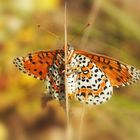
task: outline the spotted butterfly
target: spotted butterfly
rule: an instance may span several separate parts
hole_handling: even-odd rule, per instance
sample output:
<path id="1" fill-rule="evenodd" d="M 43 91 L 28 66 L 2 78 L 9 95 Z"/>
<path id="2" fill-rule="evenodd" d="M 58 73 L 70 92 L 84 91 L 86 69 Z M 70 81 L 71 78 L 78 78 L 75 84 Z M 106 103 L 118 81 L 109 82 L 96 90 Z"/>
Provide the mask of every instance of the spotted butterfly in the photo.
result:
<path id="1" fill-rule="evenodd" d="M 98 105 L 104 103 L 110 99 L 113 94 L 113 86 L 119 87 L 128 85 L 137 82 L 140 78 L 140 71 L 134 67 L 123 63 L 110 57 L 93 53 L 89 53 L 84 51 L 79 50 L 75 50 L 71 45 L 68 45 L 68 54 L 66 78 L 67 86 L 67 92 L 69 96 L 83 103 L 93 105 Z M 18 69 L 31 76 L 44 81 L 47 93 L 52 97 L 58 100 L 65 100 L 65 82 L 64 77 L 65 73 L 64 48 L 59 50 L 49 51 L 41 51 L 29 54 L 25 57 L 21 57 L 15 58 L 13 62 Z"/>

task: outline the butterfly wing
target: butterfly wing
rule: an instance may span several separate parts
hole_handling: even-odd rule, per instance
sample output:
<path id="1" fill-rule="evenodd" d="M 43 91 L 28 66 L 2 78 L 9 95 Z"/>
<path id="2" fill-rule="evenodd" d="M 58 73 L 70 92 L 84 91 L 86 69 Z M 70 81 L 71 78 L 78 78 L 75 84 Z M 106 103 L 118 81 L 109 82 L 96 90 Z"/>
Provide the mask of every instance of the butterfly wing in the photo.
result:
<path id="1" fill-rule="evenodd" d="M 55 51 L 38 51 L 40 52 L 36 52 L 31 54 L 31 53 L 29 54 L 25 57 L 21 57 L 15 58 L 13 62 L 17 68 L 23 72 L 29 74 L 27 75 L 33 76 L 33 77 L 41 80 L 45 80 L 46 78 L 47 72 L 48 74 L 49 68 L 52 64 L 53 66 L 53 61 L 55 57 L 57 52 Z"/>
<path id="2" fill-rule="evenodd" d="M 57 100 L 62 101 L 62 100 L 65 101 L 65 89 L 64 74 L 64 68 L 65 70 L 64 64 L 64 60 L 63 62 L 64 56 L 64 51 L 61 52 L 63 53 L 59 53 L 58 57 L 55 59 L 53 65 L 49 67 L 49 71 L 46 77 L 45 81 L 45 85 L 47 92 L 51 94 L 51 96 Z M 61 57 L 59 56 L 60 54 L 61 56 Z"/>
<path id="3" fill-rule="evenodd" d="M 111 85 L 110 81 L 102 70 L 96 66 L 97 65 L 93 62 L 87 57 L 83 55 L 79 54 L 75 54 L 72 58 L 70 63 L 68 66 L 70 75 L 69 73 L 67 79 L 67 84 L 68 94 L 73 96 L 74 94 L 75 99 L 86 104 L 96 105 L 104 103 L 110 99 L 113 93 L 113 88 Z"/>
<path id="4" fill-rule="evenodd" d="M 107 75 L 111 82 L 111 85 L 118 87 L 120 86 L 124 86 L 135 83 L 136 82 L 140 79 L 140 71 L 134 67 L 123 63 L 111 58 L 106 56 L 93 53 L 93 54 L 78 50 L 75 53 L 84 55 L 89 58 L 93 62 Z"/>

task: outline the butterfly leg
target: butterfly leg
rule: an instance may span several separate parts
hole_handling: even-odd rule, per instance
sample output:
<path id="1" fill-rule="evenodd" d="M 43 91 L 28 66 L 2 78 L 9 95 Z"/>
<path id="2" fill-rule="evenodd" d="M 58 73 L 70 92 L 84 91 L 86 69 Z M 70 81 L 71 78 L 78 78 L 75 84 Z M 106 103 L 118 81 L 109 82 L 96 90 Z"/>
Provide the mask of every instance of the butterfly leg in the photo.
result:
<path id="1" fill-rule="evenodd" d="M 74 54 L 74 51 L 71 51 L 69 55 L 68 53 L 67 64 L 69 64 L 70 63 L 72 58 Z"/>
<path id="2" fill-rule="evenodd" d="M 71 67 L 72 66 L 68 67 L 67 77 L 68 76 L 69 76 L 74 73 L 78 72 L 80 69 L 79 67 L 73 67 L 75 66 Z"/>
<path id="3" fill-rule="evenodd" d="M 68 67 L 67 74 L 67 76 L 69 76 L 74 73 L 79 71 L 80 68 L 76 67 Z M 61 72 L 64 73 L 66 71 L 64 70 Z"/>
<path id="4" fill-rule="evenodd" d="M 66 61 L 65 60 L 60 54 L 59 54 L 57 54 L 58 58 L 58 60 Z"/>

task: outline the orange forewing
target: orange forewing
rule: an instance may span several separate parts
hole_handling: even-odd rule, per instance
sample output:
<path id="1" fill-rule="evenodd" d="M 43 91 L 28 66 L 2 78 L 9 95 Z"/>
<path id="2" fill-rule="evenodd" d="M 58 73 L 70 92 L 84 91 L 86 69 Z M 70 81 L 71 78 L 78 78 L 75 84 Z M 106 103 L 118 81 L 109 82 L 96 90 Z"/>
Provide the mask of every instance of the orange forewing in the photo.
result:
<path id="1" fill-rule="evenodd" d="M 38 51 L 40 52 L 30 53 L 25 57 L 21 57 L 15 58 L 13 62 L 15 65 L 15 66 L 19 68 L 19 70 L 23 71 L 25 73 L 41 80 L 45 80 L 49 70 L 49 67 L 53 65 L 54 57 L 55 59 L 57 51 Z"/>
<path id="2" fill-rule="evenodd" d="M 112 85 L 115 86 L 127 85 L 130 80 L 131 80 L 132 76 L 129 71 L 127 65 L 120 62 L 114 59 L 103 55 L 92 53 L 92 54 L 90 53 L 78 50 L 76 50 L 75 53 L 84 55 L 91 59 L 103 72 L 107 75 L 110 80 Z"/>
<path id="3" fill-rule="evenodd" d="M 47 75 L 49 66 L 51 66 L 53 64 L 53 60 L 55 56 L 56 52 L 57 51 L 47 51 L 49 52 L 43 51 L 39 51 L 41 52 L 37 52 L 33 54 L 29 54 L 27 57 L 25 57 L 23 61 L 24 61 L 24 67 L 29 73 L 34 75 L 35 77 L 39 77 L 41 79 L 45 80 L 46 76 Z"/>

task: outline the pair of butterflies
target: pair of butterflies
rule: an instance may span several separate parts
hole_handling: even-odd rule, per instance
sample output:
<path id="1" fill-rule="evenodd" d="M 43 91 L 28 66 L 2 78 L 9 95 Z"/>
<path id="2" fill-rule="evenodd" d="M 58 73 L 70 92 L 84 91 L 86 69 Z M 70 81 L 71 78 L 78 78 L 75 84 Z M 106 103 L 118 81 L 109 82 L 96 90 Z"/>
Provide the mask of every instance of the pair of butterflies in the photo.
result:
<path id="1" fill-rule="evenodd" d="M 44 81 L 47 93 L 53 98 L 61 101 L 64 100 L 65 102 L 65 81 L 67 86 L 67 95 L 83 103 L 93 105 L 98 105 L 104 103 L 110 99 L 113 94 L 113 86 L 117 87 L 124 86 L 132 84 L 136 82 L 140 79 L 140 71 L 134 67 L 120 62 L 112 58 L 106 56 L 93 53 L 89 53 L 84 51 L 79 50 L 75 50 L 72 46 L 68 45 L 68 50 L 67 71 L 66 80 L 65 77 L 65 60 L 64 49 L 62 49 L 51 51 L 41 51 L 33 53 L 29 53 L 26 57 L 21 57 L 15 58 L 13 62 L 18 69 L 27 74 L 36 78 Z"/>

